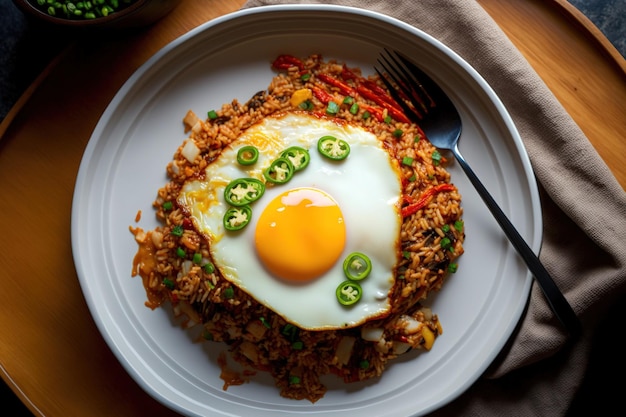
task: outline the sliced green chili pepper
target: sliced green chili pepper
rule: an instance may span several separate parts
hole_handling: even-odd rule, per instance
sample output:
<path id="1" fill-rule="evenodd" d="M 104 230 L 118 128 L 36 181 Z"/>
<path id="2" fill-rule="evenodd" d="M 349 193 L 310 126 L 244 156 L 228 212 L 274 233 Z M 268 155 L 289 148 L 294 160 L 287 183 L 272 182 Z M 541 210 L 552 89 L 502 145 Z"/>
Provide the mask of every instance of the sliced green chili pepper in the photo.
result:
<path id="1" fill-rule="evenodd" d="M 223 218 L 223 223 L 226 230 L 233 231 L 237 231 L 243 229 L 249 222 L 251 218 L 252 212 L 250 206 L 246 205 L 239 207 L 232 207 L 227 210 Z"/>
<path id="2" fill-rule="evenodd" d="M 249 204 L 259 199 L 264 194 L 265 186 L 260 180 L 253 178 L 240 178 L 230 182 L 226 187 L 224 191 L 224 198 L 231 206 L 240 207 Z"/>
<path id="3" fill-rule="evenodd" d="M 372 267 L 371 261 L 368 256 L 362 253 L 358 252 L 353 252 L 345 259 L 343 265 L 343 269 L 345 274 L 348 279 L 357 281 L 363 279 L 369 275 L 371 271 Z"/>
<path id="4" fill-rule="evenodd" d="M 267 181 L 278 184 L 282 184 L 288 182 L 292 177 L 295 171 L 295 167 L 287 157 L 279 157 L 271 163 L 269 167 L 264 171 L 264 175 Z"/>
<path id="5" fill-rule="evenodd" d="M 351 114 L 356 115 L 358 113 L 359 109 L 359 105 L 357 103 L 353 103 L 350 108 L 349 111 Z"/>
<path id="6" fill-rule="evenodd" d="M 344 140 L 338 139 L 333 136 L 322 136 L 318 141 L 317 147 L 319 152 L 324 156 L 330 159 L 335 160 L 342 160 L 346 158 L 350 152 L 350 147 L 348 143 Z"/>
<path id="7" fill-rule="evenodd" d="M 414 159 L 414 158 L 406 156 L 402 158 L 402 164 L 406 166 L 412 166 Z"/>
<path id="8" fill-rule="evenodd" d="M 239 149 L 237 153 L 237 160 L 239 164 L 246 166 L 254 164 L 258 160 L 259 152 L 257 148 L 251 145 L 247 145 L 249 146 L 244 146 Z"/>
<path id="9" fill-rule="evenodd" d="M 340 304 L 348 306 L 354 304 L 360 300 L 362 296 L 362 288 L 358 283 L 353 281 L 348 280 L 343 282 L 337 287 L 336 292 L 336 296 Z"/>
<path id="10" fill-rule="evenodd" d="M 284 150 L 280 155 L 280 157 L 289 159 L 293 166 L 295 172 L 300 171 L 308 165 L 310 160 L 310 156 L 308 150 L 301 147 L 296 146 L 292 146 Z"/>

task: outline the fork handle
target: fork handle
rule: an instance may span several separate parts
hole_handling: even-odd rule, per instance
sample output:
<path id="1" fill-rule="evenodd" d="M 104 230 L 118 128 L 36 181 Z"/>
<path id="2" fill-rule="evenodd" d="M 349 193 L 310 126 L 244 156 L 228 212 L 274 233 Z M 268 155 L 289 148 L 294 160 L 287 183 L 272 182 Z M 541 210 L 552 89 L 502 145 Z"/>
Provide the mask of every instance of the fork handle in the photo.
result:
<path id="1" fill-rule="evenodd" d="M 562 323 L 573 338 L 577 337 L 581 332 L 581 325 L 579 319 L 566 299 L 552 278 L 539 259 L 525 241 L 507 217 L 471 168 L 460 153 L 457 146 L 451 151 L 471 182 L 514 247 L 523 259 L 538 283 L 552 310 L 557 317 Z"/>

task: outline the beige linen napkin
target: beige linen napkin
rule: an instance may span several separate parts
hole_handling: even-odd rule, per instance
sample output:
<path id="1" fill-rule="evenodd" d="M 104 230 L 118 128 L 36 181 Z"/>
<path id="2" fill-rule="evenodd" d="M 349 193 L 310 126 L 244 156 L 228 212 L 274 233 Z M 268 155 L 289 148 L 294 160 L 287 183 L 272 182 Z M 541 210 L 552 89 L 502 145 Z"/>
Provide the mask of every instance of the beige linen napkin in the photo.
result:
<path id="1" fill-rule="evenodd" d="M 441 415 L 510 415 L 563 415 L 568 411 L 585 373 L 595 329 L 607 309 L 626 294 L 626 194 L 583 134 L 527 62 L 490 17 L 474 0 L 402 0 L 398 1 L 352 0 L 318 1 L 249 0 L 243 7 L 290 3 L 331 3 L 362 8 L 383 13 L 407 22 L 437 38 L 460 55 L 481 74 L 497 93 L 512 116 L 528 152 L 541 190 L 544 230 L 544 235 L 540 258 L 583 322 L 583 337 L 570 344 L 563 329 L 550 310 L 538 286 L 533 285 L 528 308 L 516 332 L 486 373 L 460 397 L 434 414 Z"/>

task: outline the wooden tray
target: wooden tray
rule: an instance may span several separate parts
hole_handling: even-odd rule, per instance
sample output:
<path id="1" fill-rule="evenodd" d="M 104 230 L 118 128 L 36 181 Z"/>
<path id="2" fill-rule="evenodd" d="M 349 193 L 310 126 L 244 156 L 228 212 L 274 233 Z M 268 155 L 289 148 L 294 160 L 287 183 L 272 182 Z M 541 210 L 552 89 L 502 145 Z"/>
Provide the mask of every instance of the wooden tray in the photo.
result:
<path id="1" fill-rule="evenodd" d="M 29 89 L 0 126 L 0 205 L 3 211 L 0 222 L 4 244 L 0 256 L 0 268 L 3 279 L 0 351 L 0 371 L 4 380 L 35 415 L 143 416 L 150 415 L 166 416 L 176 414 L 148 395 L 125 371 L 109 349 L 95 325 L 83 297 L 73 264 L 70 240 L 70 218 L 73 189 L 83 151 L 94 127 L 114 94 L 138 67 L 168 42 L 210 19 L 236 10 L 243 4 L 242 0 L 213 0 L 207 8 L 206 2 L 188 2 L 148 31 L 114 39 L 107 48 L 94 51 L 78 46 L 67 49 Z M 524 2 L 511 2 L 507 0 L 479 0 L 483 6 L 501 26 L 583 130 L 621 183 L 626 186 L 626 146 L 622 140 L 626 125 L 626 62 L 588 20 L 565 1 L 528 0 Z"/>

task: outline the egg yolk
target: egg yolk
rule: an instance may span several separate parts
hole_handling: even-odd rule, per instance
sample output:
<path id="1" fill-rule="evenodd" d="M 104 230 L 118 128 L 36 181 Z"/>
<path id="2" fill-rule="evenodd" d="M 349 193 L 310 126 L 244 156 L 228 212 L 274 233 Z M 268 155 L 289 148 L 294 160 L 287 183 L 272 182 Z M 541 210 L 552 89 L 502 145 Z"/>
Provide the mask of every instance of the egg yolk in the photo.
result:
<path id="1" fill-rule="evenodd" d="M 282 193 L 267 205 L 260 217 L 255 231 L 255 244 L 258 255 L 265 267 L 275 276 L 289 282 L 298 284 L 310 281 L 320 276 L 334 265 L 340 257 L 345 244 L 346 232 L 342 212 L 333 198 L 323 191 L 313 188 L 296 188 Z"/>

